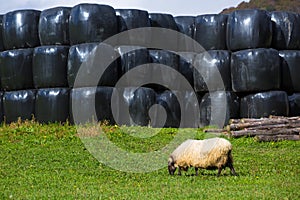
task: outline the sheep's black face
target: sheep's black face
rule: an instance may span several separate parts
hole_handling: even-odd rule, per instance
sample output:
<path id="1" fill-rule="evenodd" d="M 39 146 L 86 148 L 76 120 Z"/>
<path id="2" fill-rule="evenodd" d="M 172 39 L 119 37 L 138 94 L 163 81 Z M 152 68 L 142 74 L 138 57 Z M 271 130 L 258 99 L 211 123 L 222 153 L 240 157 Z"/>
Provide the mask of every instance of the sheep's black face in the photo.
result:
<path id="1" fill-rule="evenodd" d="M 174 175 L 175 171 L 176 171 L 176 167 L 171 165 L 168 166 L 169 173 L 170 175 Z"/>
<path id="2" fill-rule="evenodd" d="M 174 162 L 172 158 L 170 158 L 168 162 L 168 167 L 169 173 L 170 175 L 174 175 L 175 171 L 176 171 L 176 167 L 174 166 Z"/>

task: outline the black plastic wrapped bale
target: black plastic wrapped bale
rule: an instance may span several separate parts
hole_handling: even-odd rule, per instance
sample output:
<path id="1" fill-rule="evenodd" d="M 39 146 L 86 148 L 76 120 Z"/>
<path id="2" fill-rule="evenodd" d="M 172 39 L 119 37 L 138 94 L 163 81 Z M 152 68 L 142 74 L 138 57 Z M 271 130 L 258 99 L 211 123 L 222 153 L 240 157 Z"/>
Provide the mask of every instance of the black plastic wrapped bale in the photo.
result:
<path id="1" fill-rule="evenodd" d="M 195 58 L 194 65 L 200 70 L 194 69 L 194 86 L 195 90 L 199 92 L 203 92 L 221 90 L 231 91 L 231 79 L 230 66 L 230 62 L 231 52 L 224 50 L 209 50 L 209 51 L 199 54 Z"/>
<path id="2" fill-rule="evenodd" d="M 68 87 L 67 76 L 67 66 L 69 46 L 50 46 L 42 46 L 34 48 L 33 59 L 32 70 L 33 76 L 33 80 L 35 88 L 41 88 L 62 87 Z"/>
<path id="3" fill-rule="evenodd" d="M 2 91 L 0 91 L 0 123 L 4 122 L 3 121 L 4 114 L 3 105 L 3 96 L 4 92 Z"/>
<path id="4" fill-rule="evenodd" d="M 40 11 L 34 10 L 17 10 L 10 12 L 6 13 L 3 17 L 3 27 L 2 31 L 3 41 L 5 49 L 28 48 L 39 46 L 40 44 L 38 33 L 38 25 L 39 21 Z"/>
<path id="5" fill-rule="evenodd" d="M 36 91 L 34 90 L 20 90 L 16 91 L 10 91 L 4 92 L 3 99 L 3 107 L 4 115 L 6 123 L 10 123 L 13 122 L 18 121 L 19 117 L 22 120 L 29 120 L 33 118 L 35 107 L 35 95 Z"/>
<path id="6" fill-rule="evenodd" d="M 282 50 L 286 50 L 291 49 L 291 50 L 300 49 L 300 17 L 296 13 L 290 12 L 278 11 L 274 11 L 270 13 L 271 17 L 271 19 L 273 22 L 273 30 L 272 47 L 278 49 Z"/>
<path id="7" fill-rule="evenodd" d="M 281 84 L 281 63 L 278 50 L 273 49 L 269 49 L 259 48 L 257 49 L 252 49 L 239 51 L 232 53 L 231 58 L 231 71 L 232 85 L 233 91 L 238 92 L 248 92 L 274 90 L 279 89 Z"/>
<path id="8" fill-rule="evenodd" d="M 170 33 L 166 30 L 160 30 L 162 34 L 160 35 L 152 35 L 151 45 L 155 47 L 159 47 L 162 43 L 166 48 L 173 50 L 178 51 L 178 38 L 177 34 L 178 28 L 177 30 L 177 25 L 172 15 L 168 14 L 160 13 L 149 13 L 150 22 L 152 27 L 157 27 L 159 28 L 170 29 L 177 32 L 174 32 L 174 34 L 167 34 Z"/>
<path id="9" fill-rule="evenodd" d="M 35 116 L 37 120 L 38 121 L 42 123 L 67 122 L 66 121 L 68 120 L 69 116 L 69 95 L 70 93 L 68 88 L 44 88 L 46 89 L 41 89 L 37 90 L 36 98 L 35 111 Z"/>
<path id="10" fill-rule="evenodd" d="M 109 124 L 114 124 L 116 123 L 112 112 L 112 107 L 111 103 L 112 95 L 114 88 L 112 87 L 98 87 L 97 90 L 95 100 L 96 104 L 95 102 L 97 117 L 98 121 L 108 121 Z"/>
<path id="11" fill-rule="evenodd" d="M 9 50 L 1 52 L 0 53 L 0 64 L 1 82 L 2 88 L 5 90 L 19 90 L 33 88 L 32 69 L 32 63 L 33 49 L 29 48 L 31 49 L 25 49 Z"/>
<path id="12" fill-rule="evenodd" d="M 121 32 L 126 31 L 131 29 L 147 27 L 151 27 L 151 25 L 148 12 L 144 10 L 134 9 L 115 9 L 118 21 L 118 32 Z M 140 30 L 141 34 L 140 38 L 133 37 L 129 35 L 126 36 L 127 40 L 124 41 L 124 39 L 120 40 L 119 43 L 121 45 L 133 45 L 144 44 L 148 41 L 150 40 L 151 34 L 149 31 L 144 31 Z"/>
<path id="13" fill-rule="evenodd" d="M 294 92 L 300 92 L 300 81 L 299 77 L 300 71 L 300 50 L 283 50 L 278 52 L 282 59 L 282 86 L 285 91 Z"/>
<path id="14" fill-rule="evenodd" d="M 193 90 L 187 90 L 185 91 L 181 90 L 183 91 L 178 91 L 180 97 L 183 101 L 183 105 L 181 105 L 181 109 L 184 113 L 185 114 L 181 113 L 181 121 L 180 121 L 182 129 L 183 128 L 196 128 L 200 127 L 200 104 L 204 94 L 200 93 L 197 93 Z M 195 96 L 196 94 L 196 98 L 195 100 Z"/>
<path id="15" fill-rule="evenodd" d="M 164 50 L 157 50 L 151 49 L 153 50 L 149 50 L 150 58 L 151 56 L 151 61 L 152 63 L 165 65 L 173 69 L 178 71 L 179 69 L 179 55 L 170 51 Z M 159 77 L 159 80 L 163 80 L 165 84 L 176 84 L 172 81 L 177 77 L 173 77 L 170 73 L 167 77 L 165 74 L 164 75 L 161 69 L 162 66 L 151 65 L 151 76 Z M 161 88 L 158 85 L 154 84 L 153 85 L 150 85 L 148 86 L 156 90 Z"/>
<path id="16" fill-rule="evenodd" d="M 152 28 L 153 27 L 158 27 L 170 29 L 177 31 L 177 25 L 172 15 L 171 14 L 157 13 L 150 13 L 149 16 Z"/>
<path id="17" fill-rule="evenodd" d="M 121 46 L 116 49 L 120 56 L 121 60 L 121 76 L 128 72 L 132 69 L 141 65 L 148 64 L 151 60 L 148 49 L 143 47 L 131 46 Z M 139 82 L 147 76 L 151 76 L 151 74 L 148 74 L 148 72 L 146 68 L 144 71 L 144 67 L 142 67 L 138 69 L 138 73 L 132 73 L 130 77 L 123 77 L 125 81 L 126 86 L 140 86 Z"/>
<path id="18" fill-rule="evenodd" d="M 68 60 L 67 71 L 67 76 L 69 87 L 74 87 L 75 80 L 79 69 L 82 63 L 86 61 L 88 61 L 87 60 L 92 52 L 93 51 L 95 50 L 98 45 L 98 43 L 87 43 L 83 44 L 80 44 L 71 46 L 69 50 Z"/>
<path id="19" fill-rule="evenodd" d="M 89 122 L 93 122 L 97 121 L 97 118 L 95 108 L 95 97 L 97 89 L 98 88 L 92 87 L 85 87 L 81 88 L 74 88 L 70 90 L 70 119 L 71 122 L 77 124 L 84 124 Z"/>
<path id="20" fill-rule="evenodd" d="M 269 92 L 264 92 L 253 94 L 251 94 L 241 98 L 240 111 L 240 117 L 243 118 L 255 118 L 268 117 L 271 115 L 284 116 L 288 116 L 289 114 L 289 103 L 287 93 L 283 91 L 267 91 Z"/>
<path id="21" fill-rule="evenodd" d="M 156 99 L 156 103 L 164 108 L 166 113 L 166 119 L 162 119 L 161 118 L 161 114 L 160 116 L 159 112 L 155 118 L 156 122 L 157 120 L 157 125 L 159 125 L 164 125 L 158 128 L 167 127 L 173 127 L 177 128 L 180 127 L 181 115 L 181 110 L 180 105 L 175 94 L 172 91 L 168 90 L 167 90 L 163 92 L 157 94 Z M 154 127 L 158 127 L 157 126 L 152 124 Z M 163 124 L 164 120 L 165 120 L 165 123 Z"/>
<path id="22" fill-rule="evenodd" d="M 295 93 L 293 94 L 289 96 L 288 95 L 289 105 L 289 112 L 290 110 L 289 115 L 292 116 L 300 116 L 300 93 Z"/>
<path id="23" fill-rule="evenodd" d="M 2 34 L 3 22 L 3 15 L 0 15 L 0 51 L 3 51 L 4 49 L 3 38 Z"/>
<path id="24" fill-rule="evenodd" d="M 67 69 L 67 78 L 69 87 L 74 87 L 75 81 L 79 70 L 83 63 L 88 62 L 88 58 L 92 60 L 93 53 L 97 50 L 98 43 L 87 43 L 75 45 L 70 47 L 69 51 Z M 93 77 L 99 79 L 98 85 L 114 86 L 118 80 L 121 73 L 120 70 L 120 66 L 117 59 L 104 71 L 101 79 L 98 77 Z M 81 87 L 96 86 L 89 82 L 93 80 L 87 80 L 82 82 L 78 82 L 76 87 Z M 115 55 L 117 55 L 114 49 L 110 46 L 102 43 L 101 48 L 107 48 L 107 53 L 112 53 Z M 95 72 L 93 68 L 99 66 L 95 64 L 91 64 L 93 65 L 87 66 L 89 70 L 85 70 L 87 75 L 91 75 Z M 96 57 L 100 57 L 97 54 Z"/>
<path id="25" fill-rule="evenodd" d="M 39 37 L 41 45 L 69 45 L 70 41 L 69 40 L 69 19 L 71 8 L 67 7 L 57 7 L 48 9 L 42 11 L 40 15 L 39 26 Z"/>
<path id="26" fill-rule="evenodd" d="M 228 15 L 222 14 L 207 14 L 205 15 L 200 15 L 195 18 L 195 28 L 194 39 L 206 50 L 223 50 L 227 49 L 226 44 L 226 31 L 227 21 Z"/>
<path id="27" fill-rule="evenodd" d="M 195 17 L 193 16 L 176 16 L 178 17 L 174 17 L 174 19 L 177 25 L 177 29 L 180 33 L 184 34 L 188 37 L 192 38 L 194 37 L 195 21 Z M 178 39 L 178 49 L 183 51 L 183 50 L 187 52 L 190 51 L 190 52 L 194 51 L 194 46 L 187 42 L 187 39 L 181 36 L 179 36 Z"/>
<path id="28" fill-rule="evenodd" d="M 82 43 L 95 42 L 101 42 L 110 37 L 117 34 L 117 19 L 115 11 L 112 7 L 107 5 L 91 4 L 79 4 L 74 6 L 71 10 L 69 21 L 69 27 L 70 41 L 71 45 Z"/>
<path id="29" fill-rule="evenodd" d="M 220 91 L 210 93 L 206 93 L 203 97 L 200 104 L 200 120 L 201 126 L 216 125 L 220 126 L 221 127 L 228 124 L 229 120 L 233 118 L 239 118 L 239 114 L 240 100 L 238 96 L 233 92 L 227 91 L 226 92 Z M 225 114 L 222 112 L 225 111 Z M 212 100 L 214 101 L 212 104 Z M 228 102 L 223 102 L 226 101 Z"/>
<path id="30" fill-rule="evenodd" d="M 178 67 L 179 67 L 178 70 L 185 78 L 194 89 L 194 68 L 193 64 L 195 57 L 197 54 L 194 52 L 179 52 L 178 54 L 180 55 Z"/>
<path id="31" fill-rule="evenodd" d="M 156 94 L 154 90 L 149 88 L 141 87 L 137 88 L 127 87 L 129 88 L 119 89 L 118 94 L 119 92 L 119 102 L 115 105 L 119 105 L 118 110 L 119 116 L 117 116 L 117 123 L 120 125 L 128 125 L 130 126 L 135 125 L 146 126 L 152 123 L 149 114 L 149 109 L 155 104 L 156 100 Z"/>
<path id="32" fill-rule="evenodd" d="M 263 10 L 249 9 L 250 10 L 237 10 L 230 13 L 228 17 L 227 28 L 226 40 L 228 49 L 233 51 L 245 49 L 256 48 L 268 48 L 271 46 L 272 38 L 272 25 L 271 18 L 267 11 Z"/>

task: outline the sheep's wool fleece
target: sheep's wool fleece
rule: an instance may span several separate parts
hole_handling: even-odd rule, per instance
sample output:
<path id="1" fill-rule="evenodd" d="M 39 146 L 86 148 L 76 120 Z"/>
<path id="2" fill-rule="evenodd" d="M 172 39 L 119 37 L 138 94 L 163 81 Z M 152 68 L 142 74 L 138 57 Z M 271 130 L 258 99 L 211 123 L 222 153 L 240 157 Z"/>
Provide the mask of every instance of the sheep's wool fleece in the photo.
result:
<path id="1" fill-rule="evenodd" d="M 190 140 L 192 139 L 187 140 L 175 149 L 171 156 L 175 162 L 175 166 L 178 167 L 178 166 L 183 167 L 185 166 L 192 167 L 190 166 L 204 168 L 215 166 L 216 167 L 220 167 L 226 163 L 228 158 L 228 152 L 232 149 L 232 145 L 228 140 L 221 138 L 209 138 L 211 139 L 199 140 Z"/>

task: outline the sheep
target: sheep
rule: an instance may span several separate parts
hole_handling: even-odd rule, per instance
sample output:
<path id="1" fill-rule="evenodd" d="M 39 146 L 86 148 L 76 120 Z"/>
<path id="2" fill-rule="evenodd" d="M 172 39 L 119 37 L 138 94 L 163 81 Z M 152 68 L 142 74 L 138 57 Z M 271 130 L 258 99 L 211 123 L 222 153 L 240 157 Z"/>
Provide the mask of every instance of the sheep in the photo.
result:
<path id="1" fill-rule="evenodd" d="M 222 138 L 209 138 L 211 139 L 199 140 L 195 140 L 189 139 L 185 141 L 174 150 L 171 154 L 168 160 L 168 168 L 170 176 L 174 174 L 178 166 L 178 175 L 181 175 L 181 170 L 187 171 L 189 167 L 195 167 L 196 177 L 198 174 L 198 168 L 206 169 L 210 170 L 214 169 L 218 169 L 218 173 L 217 176 L 220 176 L 221 170 L 229 167 L 232 175 L 237 175 L 233 166 L 233 160 L 231 152 L 232 151 L 232 147 L 231 143 L 227 140 Z"/>

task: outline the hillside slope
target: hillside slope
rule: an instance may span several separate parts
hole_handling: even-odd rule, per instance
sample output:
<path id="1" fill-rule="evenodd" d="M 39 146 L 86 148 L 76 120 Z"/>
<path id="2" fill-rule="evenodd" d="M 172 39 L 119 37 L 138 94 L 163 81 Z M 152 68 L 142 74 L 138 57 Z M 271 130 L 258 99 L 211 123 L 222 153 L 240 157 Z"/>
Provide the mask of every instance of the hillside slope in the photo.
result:
<path id="1" fill-rule="evenodd" d="M 300 13 L 300 0 L 251 0 L 248 2 L 244 2 L 240 3 L 237 7 L 233 7 L 224 9 L 221 13 L 229 13 L 235 10 L 244 9 L 254 9 L 254 8 L 267 10 L 270 11 L 290 11 L 298 13 Z"/>

